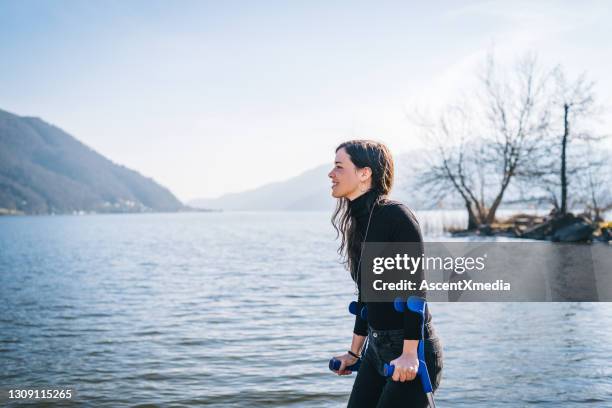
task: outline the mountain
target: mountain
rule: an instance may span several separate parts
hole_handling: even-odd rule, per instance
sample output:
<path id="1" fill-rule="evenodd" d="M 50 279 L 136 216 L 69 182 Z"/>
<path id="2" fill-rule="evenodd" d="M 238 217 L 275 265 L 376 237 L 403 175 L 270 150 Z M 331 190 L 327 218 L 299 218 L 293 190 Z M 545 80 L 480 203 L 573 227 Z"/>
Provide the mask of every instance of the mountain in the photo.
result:
<path id="1" fill-rule="evenodd" d="M 331 195 L 331 184 L 326 176 L 330 169 L 329 165 L 322 165 L 284 181 L 267 184 L 258 188 L 238 193 L 230 193 L 214 199 L 197 199 L 187 202 L 190 206 L 198 208 L 210 208 L 228 210 L 253 210 L 257 211 L 278 210 L 327 210 L 333 208 L 335 201 Z"/>
<path id="2" fill-rule="evenodd" d="M 327 175 L 333 166 L 330 160 L 330 164 L 324 164 L 284 181 L 267 184 L 255 189 L 243 192 L 226 194 L 220 197 L 211 199 L 195 199 L 188 202 L 189 205 L 198 208 L 211 208 L 227 210 L 249 210 L 260 211 L 293 210 L 328 211 L 333 209 L 336 201 L 331 195 L 331 182 Z M 417 189 L 413 183 L 418 182 L 414 176 L 423 162 L 424 153 L 421 149 L 401 154 L 395 158 L 396 171 L 395 184 L 390 197 L 401 201 L 416 209 L 422 209 L 431 208 L 437 205 L 421 189 Z M 454 202 L 452 198 L 447 200 L 447 206 L 461 208 L 460 202 Z"/>
<path id="3" fill-rule="evenodd" d="M 5 213 L 50 214 L 85 212 L 120 212 L 175 211 L 185 208 L 181 202 L 166 188 L 133 170 L 114 163 L 93 150 L 59 128 L 34 117 L 22 117 L 0 110 L 0 211 Z"/>

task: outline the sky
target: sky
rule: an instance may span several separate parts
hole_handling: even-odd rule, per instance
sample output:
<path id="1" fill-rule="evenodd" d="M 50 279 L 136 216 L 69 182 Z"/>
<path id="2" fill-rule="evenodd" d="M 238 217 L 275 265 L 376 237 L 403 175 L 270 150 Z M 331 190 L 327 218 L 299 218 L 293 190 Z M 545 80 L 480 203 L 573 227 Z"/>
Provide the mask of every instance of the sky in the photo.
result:
<path id="1" fill-rule="evenodd" d="M 415 110 L 434 112 L 469 92 L 475 85 L 475 75 L 492 49 L 501 64 L 510 64 L 526 52 L 536 52 L 543 67 L 561 63 L 571 77 L 584 71 L 596 84 L 597 99 L 606 109 L 598 126 L 605 130 L 612 128 L 612 43 L 612 9 L 607 1 L 412 1 L 153 1 L 122 1 L 0 0 L 0 108 L 23 116 L 37 116 L 61 128 L 110 159 L 154 178 L 184 201 L 255 188 L 266 183 L 288 179 L 318 165 L 333 162 L 335 147 L 342 141 L 355 138 L 375 139 L 387 143 L 395 155 L 426 146 L 411 116 Z"/>

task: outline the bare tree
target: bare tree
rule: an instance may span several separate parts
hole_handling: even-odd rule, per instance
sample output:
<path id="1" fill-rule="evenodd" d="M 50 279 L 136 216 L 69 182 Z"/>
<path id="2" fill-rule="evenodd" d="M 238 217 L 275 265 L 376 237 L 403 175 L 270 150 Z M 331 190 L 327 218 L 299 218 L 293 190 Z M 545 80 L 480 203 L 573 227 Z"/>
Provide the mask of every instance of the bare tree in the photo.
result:
<path id="1" fill-rule="evenodd" d="M 610 164 L 609 157 L 610 152 L 590 144 L 584 149 L 589 160 L 589 166 L 578 174 L 574 181 L 575 191 L 573 202 L 577 205 L 582 205 L 586 213 L 593 222 L 603 221 L 603 217 L 606 212 L 612 209 L 612 165 Z"/>
<path id="2" fill-rule="evenodd" d="M 568 171 L 575 174 L 583 170 L 588 170 L 591 165 L 590 158 L 585 157 L 585 161 L 582 165 L 577 163 L 572 170 L 568 170 L 568 151 L 570 143 L 574 141 L 592 142 L 601 140 L 604 136 L 598 136 L 583 127 L 600 112 L 600 108 L 595 105 L 594 82 L 587 80 L 585 72 L 573 80 L 568 80 L 562 68 L 558 65 L 554 72 L 556 87 L 554 102 L 561 112 L 563 117 L 562 134 L 559 139 L 560 151 L 560 168 L 558 172 L 561 188 L 559 215 L 565 215 L 568 210 L 568 187 L 570 183 Z"/>
<path id="3" fill-rule="evenodd" d="M 497 66 L 491 54 L 487 60 L 485 72 L 480 78 L 482 87 L 482 97 L 474 103 L 462 103 L 460 107 L 448 108 L 436 121 L 424 126 L 427 143 L 434 145 L 434 157 L 428 170 L 424 172 L 423 183 L 440 194 L 451 189 L 460 195 L 465 204 L 469 221 L 468 229 L 473 229 L 479 224 L 491 225 L 495 220 L 495 215 L 511 182 L 523 164 L 528 162 L 540 151 L 541 141 L 546 139 L 550 116 L 550 99 L 547 95 L 550 73 L 540 72 L 536 58 L 530 55 L 521 58 L 510 73 Z"/>
<path id="4" fill-rule="evenodd" d="M 496 69 L 494 58 L 490 55 L 488 61 L 486 75 L 482 78 L 486 92 L 484 101 L 488 119 L 489 141 L 492 151 L 488 159 L 492 166 L 497 167 L 499 177 L 497 193 L 488 209 L 486 223 L 490 224 L 494 221 L 496 212 L 510 183 L 522 166 L 535 159 L 547 134 L 550 122 L 550 102 L 547 95 L 550 73 L 540 71 L 535 55 L 527 54 L 517 62 L 512 79 L 506 79 L 502 70 Z"/>
<path id="5" fill-rule="evenodd" d="M 420 125 L 425 131 L 424 135 L 430 145 L 433 144 L 434 149 L 429 156 L 427 166 L 421 174 L 421 184 L 436 199 L 444 199 L 448 194 L 449 188 L 458 193 L 464 204 L 468 214 L 468 229 L 475 229 L 485 216 L 482 200 L 476 198 L 477 190 L 470 184 L 471 180 L 478 179 L 483 180 L 483 175 L 479 177 L 476 164 L 480 158 L 473 151 L 474 146 L 469 118 L 459 106 L 447 108 L 433 124 L 422 119 Z"/>

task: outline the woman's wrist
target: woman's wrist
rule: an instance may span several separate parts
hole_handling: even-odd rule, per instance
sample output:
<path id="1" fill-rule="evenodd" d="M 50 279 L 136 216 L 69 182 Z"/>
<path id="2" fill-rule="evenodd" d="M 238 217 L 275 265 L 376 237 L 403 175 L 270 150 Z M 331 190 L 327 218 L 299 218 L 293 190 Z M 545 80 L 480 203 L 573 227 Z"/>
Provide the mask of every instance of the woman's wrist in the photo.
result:
<path id="1" fill-rule="evenodd" d="M 362 349 L 365 342 L 366 337 L 354 333 L 350 348 L 348 349 L 352 352 L 358 355 L 360 355 Z"/>
<path id="2" fill-rule="evenodd" d="M 416 355 L 417 353 L 419 340 L 404 340 L 402 354 L 411 355 Z"/>
<path id="3" fill-rule="evenodd" d="M 358 352 L 355 352 L 351 350 L 348 350 L 348 354 L 357 359 L 360 359 L 361 357 Z"/>

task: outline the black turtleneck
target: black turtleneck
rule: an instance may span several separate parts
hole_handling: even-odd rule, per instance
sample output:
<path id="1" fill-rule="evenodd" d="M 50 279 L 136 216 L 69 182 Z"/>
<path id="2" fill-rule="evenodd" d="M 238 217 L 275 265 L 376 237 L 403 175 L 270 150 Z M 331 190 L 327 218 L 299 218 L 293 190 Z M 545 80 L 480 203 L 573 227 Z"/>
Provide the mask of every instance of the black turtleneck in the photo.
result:
<path id="1" fill-rule="evenodd" d="M 361 243 L 365 236 L 370 212 L 374 206 L 365 242 L 423 242 L 418 221 L 410 209 L 403 204 L 399 202 L 383 198 L 375 205 L 375 201 L 380 195 L 372 189 L 348 203 L 351 216 L 356 223 Z M 417 314 L 407 311 L 402 314 L 395 310 L 392 303 L 372 302 L 367 304 L 368 310 L 367 321 L 357 316 L 355 321 L 354 333 L 366 337 L 368 324 L 374 329 L 379 330 L 404 329 L 404 339 L 415 340 L 420 339 L 420 320 Z M 431 322 L 431 316 L 427 307 L 426 322 Z M 351 264 L 357 269 L 358 259 L 354 259 Z M 359 271 L 355 270 L 355 275 L 359 280 Z M 422 268 L 418 273 L 423 274 Z"/>

